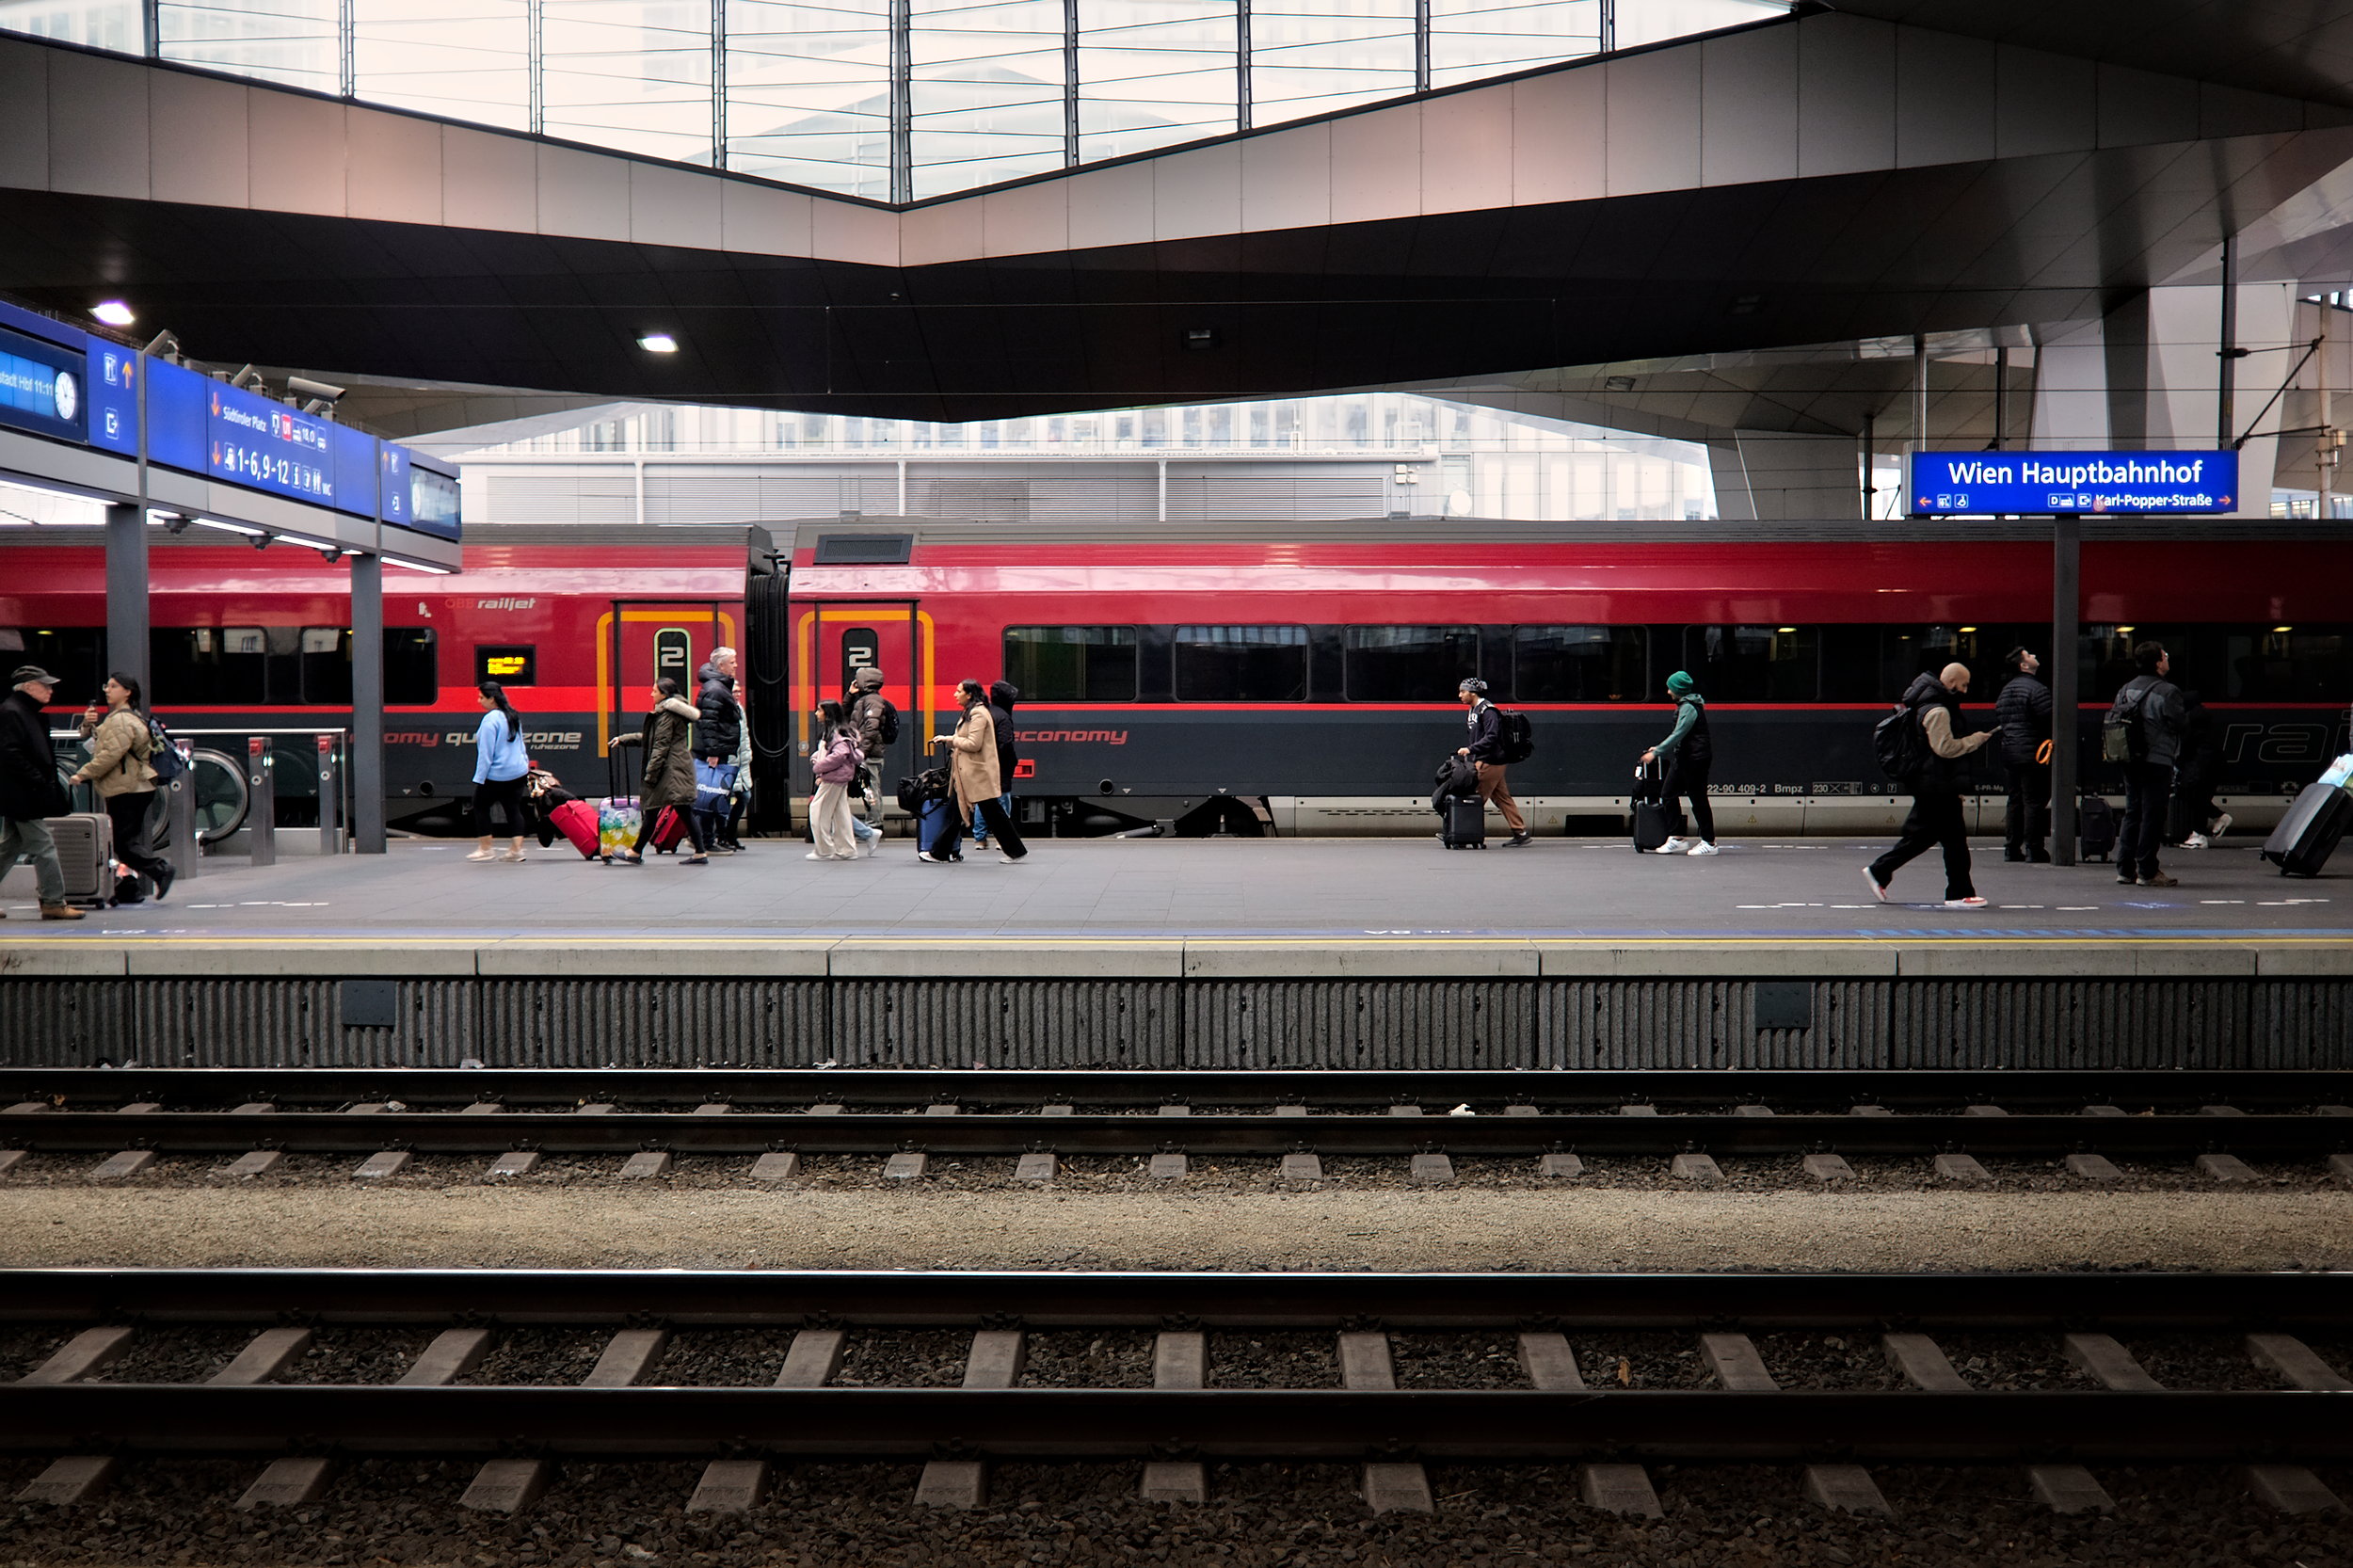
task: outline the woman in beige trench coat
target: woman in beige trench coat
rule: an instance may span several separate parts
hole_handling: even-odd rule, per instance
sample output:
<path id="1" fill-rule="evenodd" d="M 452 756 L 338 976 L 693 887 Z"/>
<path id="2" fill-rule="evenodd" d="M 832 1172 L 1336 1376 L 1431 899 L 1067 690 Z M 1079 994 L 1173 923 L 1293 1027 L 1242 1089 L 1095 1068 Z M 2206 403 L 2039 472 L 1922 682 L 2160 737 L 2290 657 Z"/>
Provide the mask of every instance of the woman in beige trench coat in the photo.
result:
<path id="1" fill-rule="evenodd" d="M 981 681 L 967 679 L 959 683 L 956 698 L 966 712 L 953 735 L 936 737 L 934 744 L 947 749 L 954 808 L 950 822 L 930 852 L 918 856 L 926 863 L 946 863 L 959 849 L 965 824 L 977 809 L 1004 864 L 1017 863 L 1029 853 L 1000 799 L 1002 792 L 994 727 Z"/>

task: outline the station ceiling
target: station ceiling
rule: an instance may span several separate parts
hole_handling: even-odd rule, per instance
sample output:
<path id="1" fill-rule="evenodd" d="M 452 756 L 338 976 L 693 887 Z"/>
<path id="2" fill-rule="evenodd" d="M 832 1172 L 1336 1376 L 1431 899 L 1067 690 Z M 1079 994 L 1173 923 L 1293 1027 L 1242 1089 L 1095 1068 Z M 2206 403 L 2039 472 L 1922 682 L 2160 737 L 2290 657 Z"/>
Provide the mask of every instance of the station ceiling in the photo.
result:
<path id="1" fill-rule="evenodd" d="M 2106 0 L 1860 0 L 1860 4 L 900 211 L 432 121 L 166 66 L 109 61 L 31 40 L 0 40 L 0 288 L 72 312 L 120 294 L 199 357 L 364 381 L 351 408 L 398 436 L 615 398 L 668 399 L 957 422 L 1093 407 L 1514 378 L 1562 366 L 1609 366 L 2089 318 L 2126 293 L 2207 264 L 2223 232 L 2265 221 L 2353 160 L 2353 0 L 2301 7 Z M 140 101 L 137 145 L 92 124 L 104 158 L 66 141 L 112 92 Z M 2353 264 L 2331 221 L 2296 230 L 2297 266 Z M 484 148 L 524 158 L 511 199 L 486 168 Z M 796 202 L 814 217 L 734 218 L 752 200 Z M 38 156 L 22 85 L 43 83 Z M 363 163 L 389 149 L 414 152 L 362 184 Z M 674 332 L 680 353 L 648 355 L 638 336 Z M 1833 427 L 1849 413 L 1828 404 L 1800 424 Z M 1890 370 L 1842 372 L 1858 388 Z"/>

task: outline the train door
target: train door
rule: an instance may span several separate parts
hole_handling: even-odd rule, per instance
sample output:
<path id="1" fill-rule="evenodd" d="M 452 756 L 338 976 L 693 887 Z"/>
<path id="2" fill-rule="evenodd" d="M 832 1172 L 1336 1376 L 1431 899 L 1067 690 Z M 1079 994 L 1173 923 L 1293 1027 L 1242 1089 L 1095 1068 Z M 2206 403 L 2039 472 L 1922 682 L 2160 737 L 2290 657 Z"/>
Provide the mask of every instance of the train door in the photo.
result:
<path id="1" fill-rule="evenodd" d="M 614 734 L 637 732 L 652 702 L 650 687 L 658 678 L 675 678 L 683 699 L 694 702 L 697 687 L 696 674 L 716 648 L 738 646 L 741 607 L 723 600 L 616 600 L 600 624 L 600 747 Z"/>
<path id="2" fill-rule="evenodd" d="M 900 737 L 880 760 L 884 791 L 920 767 L 925 737 L 933 730 L 932 648 L 929 621 L 915 600 L 829 602 L 811 609 L 803 618 L 798 642 L 801 701 L 796 730 L 800 752 L 807 754 L 812 712 L 818 700 L 840 697 L 861 669 L 878 669 L 884 674 L 883 695 L 899 709 Z"/>

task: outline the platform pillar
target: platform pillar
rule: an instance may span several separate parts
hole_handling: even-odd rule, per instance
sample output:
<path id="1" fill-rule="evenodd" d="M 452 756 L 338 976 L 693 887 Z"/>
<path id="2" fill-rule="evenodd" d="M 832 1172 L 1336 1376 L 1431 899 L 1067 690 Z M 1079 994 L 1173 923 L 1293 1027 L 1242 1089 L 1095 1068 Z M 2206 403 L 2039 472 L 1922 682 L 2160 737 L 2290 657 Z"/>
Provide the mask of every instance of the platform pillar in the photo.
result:
<path id="1" fill-rule="evenodd" d="M 2053 720 L 2051 744 L 2052 854 L 2057 866 L 2073 866 L 2077 859 L 2076 793 L 2080 717 L 2078 710 L 2081 518 L 2062 515 L 2054 519 L 2053 619 L 2049 664 Z"/>
<path id="2" fill-rule="evenodd" d="M 383 700 L 384 632 L 381 557 L 365 552 L 350 556 L 352 647 L 352 723 L 348 769 L 351 791 L 352 850 L 355 854 L 386 854 Z"/>
<path id="3" fill-rule="evenodd" d="M 145 508 L 136 504 L 117 504 L 105 507 L 105 569 L 107 617 L 105 671 L 122 671 L 137 680 L 151 705 L 149 600 L 149 561 Z M 73 692 L 70 698 L 78 704 L 99 696 L 98 692 Z"/>

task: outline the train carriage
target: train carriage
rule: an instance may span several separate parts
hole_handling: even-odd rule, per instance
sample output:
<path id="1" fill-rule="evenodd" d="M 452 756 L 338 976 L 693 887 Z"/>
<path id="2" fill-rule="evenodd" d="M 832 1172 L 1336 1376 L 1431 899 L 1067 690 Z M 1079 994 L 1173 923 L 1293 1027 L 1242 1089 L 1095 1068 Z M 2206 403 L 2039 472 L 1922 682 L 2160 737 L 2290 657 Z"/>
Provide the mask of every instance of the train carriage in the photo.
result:
<path id="1" fill-rule="evenodd" d="M 1538 827 L 1615 831 L 1634 756 L 1665 729 L 1664 676 L 1689 668 L 1712 705 L 1720 820 L 1735 831 L 1843 833 L 1883 827 L 1901 814 L 1869 756 L 1870 724 L 1916 671 L 1959 659 L 1976 671 L 1971 706 L 1984 723 L 2009 647 L 2047 645 L 2048 552 L 2029 541 L 1877 540 L 1827 524 L 1806 540 L 1640 536 L 1623 527 L 1453 521 L 1199 524 L 1151 538 L 1110 526 L 862 520 L 728 527 L 472 527 L 460 575 L 387 574 L 385 810 L 396 828 L 457 832 L 471 787 L 476 679 L 500 679 L 526 717 L 533 754 L 580 794 L 606 793 L 605 743 L 636 724 L 652 676 L 690 678 L 716 645 L 740 648 L 755 741 L 756 825 L 798 826 L 811 708 L 872 664 L 907 717 L 886 778 L 920 767 L 923 738 L 949 727 L 957 679 L 1006 677 L 1020 688 L 1017 791 L 1026 822 L 1049 832 L 1421 833 L 1433 763 L 1460 740 L 1454 683 L 1470 673 L 1534 719 L 1539 748 L 1513 784 Z M 2353 545 L 2250 539 L 2231 548 L 2154 538 L 2093 540 L 2084 550 L 2083 732 L 2089 736 L 2141 637 L 2161 637 L 2215 716 L 2221 799 L 2244 826 L 2261 826 L 2346 743 L 2345 704 L 2353 693 Z M 177 732 L 227 750 L 265 730 L 297 752 L 350 721 L 347 574 L 307 550 L 158 539 L 152 565 L 152 697 Z M 0 535 L 0 649 L 56 668 L 75 704 L 103 678 L 104 552 L 68 529 Z M 281 773 L 280 821 L 308 821 L 307 769 Z M 1999 779 L 1987 766 L 1977 799 L 1980 826 L 1998 823 Z M 2086 746 L 2088 785 L 2111 787 Z M 223 833 L 233 799 L 208 819 Z"/>

